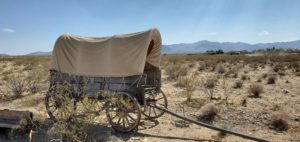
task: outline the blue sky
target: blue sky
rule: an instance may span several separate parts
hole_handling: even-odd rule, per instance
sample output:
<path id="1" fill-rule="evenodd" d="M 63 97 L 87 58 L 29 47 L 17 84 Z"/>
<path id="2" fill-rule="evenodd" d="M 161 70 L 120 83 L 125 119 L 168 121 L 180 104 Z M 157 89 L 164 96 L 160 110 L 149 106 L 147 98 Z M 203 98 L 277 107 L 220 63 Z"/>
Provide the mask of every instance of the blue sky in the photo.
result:
<path id="1" fill-rule="evenodd" d="M 25 54 L 37 51 L 51 51 L 55 41 L 58 36 L 64 33 L 68 33 L 86 36 L 109 36 L 114 34 L 129 33 L 145 30 L 156 26 L 162 34 L 163 44 L 190 43 L 202 40 L 218 41 L 223 42 L 227 41 L 236 42 L 238 41 L 252 43 L 300 40 L 300 0 L 96 0 L 14 0 L 0 0 L 0 53 L 6 53 L 14 55 Z"/>

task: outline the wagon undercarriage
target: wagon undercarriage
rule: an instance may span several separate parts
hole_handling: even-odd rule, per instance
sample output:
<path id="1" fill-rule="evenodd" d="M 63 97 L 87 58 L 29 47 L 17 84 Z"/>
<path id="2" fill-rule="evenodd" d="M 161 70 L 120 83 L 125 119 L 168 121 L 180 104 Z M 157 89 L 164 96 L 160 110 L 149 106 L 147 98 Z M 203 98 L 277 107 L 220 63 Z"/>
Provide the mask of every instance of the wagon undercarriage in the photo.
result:
<path id="1" fill-rule="evenodd" d="M 89 98 L 90 103 L 97 103 L 96 108 L 93 108 L 93 113 L 99 114 L 103 111 L 105 111 L 106 116 L 111 126 L 116 130 L 122 132 L 128 132 L 137 128 L 139 124 L 142 115 L 146 116 L 147 119 L 155 119 L 163 115 L 164 112 L 151 106 L 150 104 L 155 104 L 160 106 L 166 108 L 168 104 L 166 96 L 160 88 L 160 70 L 155 70 L 150 73 L 138 76 L 122 77 L 112 77 L 108 78 L 100 77 L 89 77 L 70 75 L 56 71 L 50 71 L 50 87 L 46 95 L 45 102 L 48 115 L 55 120 L 67 117 L 73 117 L 67 115 L 80 115 L 80 107 L 84 107 L 87 105 L 82 105 L 85 98 Z M 80 102 L 82 106 L 79 106 Z"/>

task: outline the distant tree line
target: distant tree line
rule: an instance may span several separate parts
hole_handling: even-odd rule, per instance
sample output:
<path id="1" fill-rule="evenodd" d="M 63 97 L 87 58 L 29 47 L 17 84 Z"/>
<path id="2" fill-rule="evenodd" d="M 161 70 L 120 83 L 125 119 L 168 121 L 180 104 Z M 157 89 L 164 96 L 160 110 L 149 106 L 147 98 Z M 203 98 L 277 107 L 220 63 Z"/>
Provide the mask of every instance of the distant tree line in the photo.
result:
<path id="1" fill-rule="evenodd" d="M 236 51 L 230 51 L 226 52 L 226 54 L 235 55 L 243 54 L 260 53 L 300 53 L 300 50 L 299 49 L 291 48 L 280 48 L 272 47 L 270 48 L 262 49 L 258 49 L 251 51 L 246 50 Z M 225 52 L 221 49 L 217 49 L 219 50 L 207 50 L 205 53 L 209 55 L 224 54 Z"/>
<path id="2" fill-rule="evenodd" d="M 272 48 L 261 49 L 253 50 L 253 53 L 300 53 L 300 50 L 299 49 L 291 48 L 282 48 L 270 47 Z"/>
<path id="3" fill-rule="evenodd" d="M 224 54 L 224 51 L 221 49 L 217 50 L 216 51 L 214 50 L 208 50 L 207 49 L 206 54 L 212 55 L 219 54 Z"/>

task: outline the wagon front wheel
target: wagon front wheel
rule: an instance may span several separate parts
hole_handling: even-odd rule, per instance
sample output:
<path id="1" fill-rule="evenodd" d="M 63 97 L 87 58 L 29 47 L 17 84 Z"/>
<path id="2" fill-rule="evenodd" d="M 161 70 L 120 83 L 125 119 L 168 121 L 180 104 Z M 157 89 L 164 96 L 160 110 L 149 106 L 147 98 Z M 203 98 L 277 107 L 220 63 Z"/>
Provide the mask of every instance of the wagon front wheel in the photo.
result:
<path id="1" fill-rule="evenodd" d="M 168 103 L 167 98 L 165 94 L 162 90 L 158 90 L 160 91 L 150 92 L 145 94 L 145 97 L 146 105 L 143 112 L 142 113 L 149 119 L 155 119 L 162 116 L 164 113 L 163 111 L 152 106 L 152 105 L 156 105 L 161 107 L 166 108 L 168 107 Z"/>
<path id="2" fill-rule="evenodd" d="M 110 99 L 107 105 L 106 110 L 106 114 L 110 124 L 111 124 L 112 128 L 120 132 L 129 132 L 137 128 L 139 124 L 141 116 L 141 113 L 140 106 L 137 100 L 129 94 L 125 92 L 120 92 L 115 94 L 110 98 Z"/>

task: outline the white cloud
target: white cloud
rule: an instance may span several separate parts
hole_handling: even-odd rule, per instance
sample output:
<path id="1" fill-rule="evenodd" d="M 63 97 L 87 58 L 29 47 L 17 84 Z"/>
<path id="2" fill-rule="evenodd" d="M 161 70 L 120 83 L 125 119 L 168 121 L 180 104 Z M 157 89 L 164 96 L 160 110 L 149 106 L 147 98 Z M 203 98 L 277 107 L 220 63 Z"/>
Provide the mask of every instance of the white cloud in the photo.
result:
<path id="1" fill-rule="evenodd" d="M 266 36 L 270 35 L 270 32 L 266 31 L 262 31 L 256 34 L 259 36 Z"/>
<path id="2" fill-rule="evenodd" d="M 12 33 L 16 31 L 10 28 L 6 28 L 2 29 L 3 32 Z"/>

